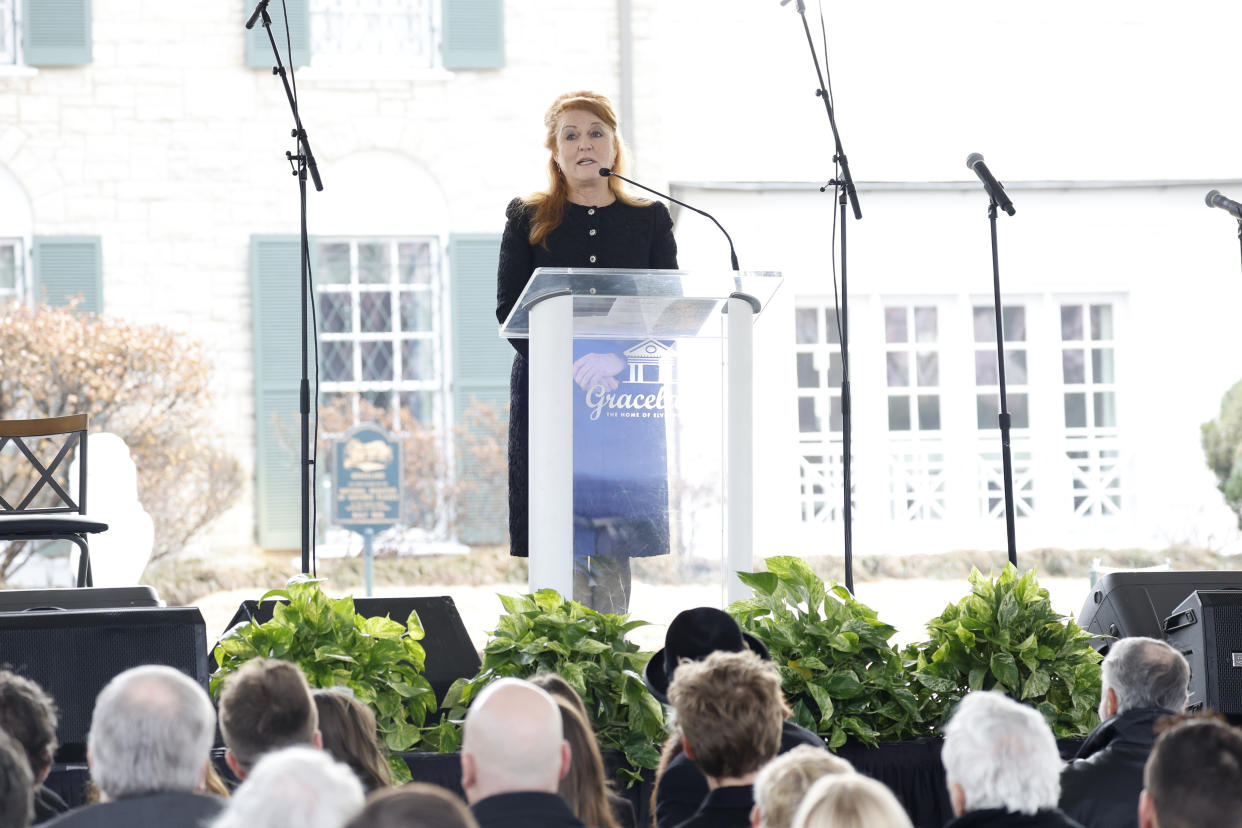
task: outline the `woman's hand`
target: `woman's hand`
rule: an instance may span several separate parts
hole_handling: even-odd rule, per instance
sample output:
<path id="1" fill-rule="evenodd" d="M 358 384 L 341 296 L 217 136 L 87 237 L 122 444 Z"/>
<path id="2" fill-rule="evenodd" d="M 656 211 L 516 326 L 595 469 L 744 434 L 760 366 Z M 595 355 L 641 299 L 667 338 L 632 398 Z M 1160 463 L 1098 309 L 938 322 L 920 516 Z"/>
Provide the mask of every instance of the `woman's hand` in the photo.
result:
<path id="1" fill-rule="evenodd" d="M 615 391 L 620 385 L 614 377 L 624 369 L 624 362 L 618 355 L 610 353 L 589 353 L 576 360 L 573 364 L 573 380 L 584 390 L 589 390 L 596 386 L 602 386 L 607 391 Z"/>

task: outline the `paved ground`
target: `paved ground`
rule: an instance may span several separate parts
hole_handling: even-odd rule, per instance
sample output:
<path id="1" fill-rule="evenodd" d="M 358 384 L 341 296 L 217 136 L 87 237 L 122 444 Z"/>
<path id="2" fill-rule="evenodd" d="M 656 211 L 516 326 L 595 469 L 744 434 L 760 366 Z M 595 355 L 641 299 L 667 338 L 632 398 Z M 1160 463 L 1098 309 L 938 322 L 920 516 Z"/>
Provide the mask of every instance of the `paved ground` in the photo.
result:
<path id="1" fill-rule="evenodd" d="M 859 582 L 855 584 L 857 597 L 877 611 L 879 617 L 897 628 L 896 641 L 901 644 L 923 639 L 926 621 L 942 612 L 946 604 L 958 600 L 966 594 L 968 584 L 964 576 L 960 581 L 920 579 Z M 721 604 L 719 587 L 696 585 L 667 586 L 635 583 L 631 605 L 632 617 L 649 621 L 651 625 L 634 631 L 630 638 L 645 649 L 656 649 L 662 646 L 666 626 L 677 613 L 688 607 Z M 481 649 L 503 610 L 496 593 L 519 594 L 525 592 L 524 585 L 498 584 L 494 586 L 385 586 L 376 590 L 376 595 L 391 596 L 451 595 L 476 647 Z M 213 646 L 242 600 L 259 598 L 259 593 L 251 589 L 210 594 L 198 602 L 206 623 L 209 644 Z M 1089 591 L 1087 578 L 1040 578 L 1040 584 L 1049 591 L 1054 609 L 1077 618 Z"/>

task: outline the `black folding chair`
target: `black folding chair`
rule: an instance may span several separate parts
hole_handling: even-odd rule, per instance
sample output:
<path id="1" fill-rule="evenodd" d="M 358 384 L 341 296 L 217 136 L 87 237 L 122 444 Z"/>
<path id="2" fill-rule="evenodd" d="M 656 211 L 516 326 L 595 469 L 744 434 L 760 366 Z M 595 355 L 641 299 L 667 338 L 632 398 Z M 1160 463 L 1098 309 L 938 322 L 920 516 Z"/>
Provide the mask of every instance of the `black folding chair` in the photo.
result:
<path id="1" fill-rule="evenodd" d="M 76 544 L 80 550 L 77 577 L 77 587 L 93 586 L 87 536 L 108 530 L 107 524 L 85 517 L 87 485 L 87 415 L 78 414 L 63 417 L 31 420 L 0 420 L 0 460 L 4 461 L 4 480 L 9 488 L 17 487 L 17 493 L 6 496 L 6 488 L 0 488 L 0 541 L 66 540 Z M 78 449 L 79 470 L 78 501 L 74 501 L 68 490 L 68 459 L 75 445 Z M 64 462 L 63 487 L 56 474 Z M 39 459 L 48 457 L 52 451 L 56 452 L 49 462 Z M 51 441 L 50 448 L 45 444 L 35 441 Z M 5 453 L 10 444 L 16 448 Z M 56 438 L 61 438 L 56 450 Z"/>

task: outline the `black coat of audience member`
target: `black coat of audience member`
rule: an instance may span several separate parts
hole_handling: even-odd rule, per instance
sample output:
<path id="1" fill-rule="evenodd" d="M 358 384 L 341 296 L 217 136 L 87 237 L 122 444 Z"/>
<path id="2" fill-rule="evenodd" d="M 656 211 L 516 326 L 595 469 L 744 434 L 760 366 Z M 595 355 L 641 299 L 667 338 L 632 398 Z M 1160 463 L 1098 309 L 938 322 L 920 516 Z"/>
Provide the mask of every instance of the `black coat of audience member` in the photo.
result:
<path id="1" fill-rule="evenodd" d="M 1042 810 L 1033 815 L 1028 815 L 1012 812 L 1002 809 L 983 809 L 968 812 L 946 823 L 945 828 L 1083 828 L 1079 823 L 1071 819 L 1058 809 Z"/>
<path id="2" fill-rule="evenodd" d="M 586 828 L 585 824 L 576 817 L 562 798 L 557 794 L 532 791 L 500 794 L 484 798 L 473 804 L 471 809 L 481 828 Z"/>
<path id="3" fill-rule="evenodd" d="M 159 826 L 163 828 L 204 828 L 221 812 L 225 803 L 223 799 L 213 796 L 181 792 L 161 792 L 149 795 L 129 797 L 75 809 L 47 823 L 47 828 L 135 828 L 139 826 Z"/>
<path id="4" fill-rule="evenodd" d="M 684 753 L 680 753 L 668 765 L 658 784 L 656 796 L 656 818 L 658 828 L 672 828 L 681 824 L 694 815 L 707 796 L 709 791 L 706 778 Z M 784 753 L 799 745 L 806 744 L 825 749 L 824 739 L 792 722 L 787 721 L 783 724 L 779 753 Z"/>
<path id="5" fill-rule="evenodd" d="M 720 787 L 710 791 L 692 816 L 677 828 L 751 828 L 750 815 L 753 805 L 753 785 Z"/>
<path id="6" fill-rule="evenodd" d="M 34 821 L 32 825 L 38 826 L 51 820 L 69 811 L 69 806 L 61 796 L 44 784 L 35 790 L 34 797 Z"/>
<path id="7" fill-rule="evenodd" d="M 1060 809 L 1087 828 L 1138 828 L 1137 805 L 1139 794 L 1143 787 L 1143 770 L 1156 737 L 1154 727 L 1157 720 L 1172 713 L 1164 709 L 1136 708 L 1117 715 L 1101 723 L 1088 737 L 1073 760 L 1066 765 L 1061 774 Z"/>

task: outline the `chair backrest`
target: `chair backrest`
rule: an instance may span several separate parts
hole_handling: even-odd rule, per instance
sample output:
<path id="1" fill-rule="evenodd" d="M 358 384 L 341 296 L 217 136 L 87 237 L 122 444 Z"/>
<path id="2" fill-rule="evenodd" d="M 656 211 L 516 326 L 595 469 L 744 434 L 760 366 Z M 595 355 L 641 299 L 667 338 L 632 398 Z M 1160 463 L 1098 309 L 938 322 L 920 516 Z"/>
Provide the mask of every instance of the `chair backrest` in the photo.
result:
<path id="1" fill-rule="evenodd" d="M 84 513 L 86 509 L 87 414 L 78 414 L 61 417 L 30 420 L 0 420 L 0 459 L 17 458 L 19 469 L 5 468 L 0 474 L 0 513 L 19 512 L 31 514 Z M 79 464 L 78 499 L 74 500 L 66 486 L 62 486 L 54 476 L 76 445 L 78 449 Z M 31 439 L 64 437 L 50 461 L 41 458 Z M 11 443 L 17 451 L 3 452 Z M 11 492 L 5 493 L 11 487 L 16 487 L 16 494 Z M 42 451 L 44 458 L 50 452 Z M 36 500 L 42 494 L 44 499 Z"/>

